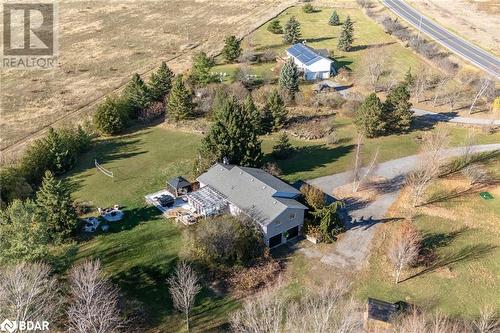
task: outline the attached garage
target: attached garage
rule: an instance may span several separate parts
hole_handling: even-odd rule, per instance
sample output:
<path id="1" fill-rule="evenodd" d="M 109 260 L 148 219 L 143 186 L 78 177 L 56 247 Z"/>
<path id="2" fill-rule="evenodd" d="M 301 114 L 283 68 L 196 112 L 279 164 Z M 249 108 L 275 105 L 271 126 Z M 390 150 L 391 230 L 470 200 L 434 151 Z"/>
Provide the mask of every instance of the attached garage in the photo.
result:
<path id="1" fill-rule="evenodd" d="M 281 233 L 279 234 L 274 236 L 269 239 L 269 247 L 271 248 L 281 244 L 282 242 L 282 235 Z"/>

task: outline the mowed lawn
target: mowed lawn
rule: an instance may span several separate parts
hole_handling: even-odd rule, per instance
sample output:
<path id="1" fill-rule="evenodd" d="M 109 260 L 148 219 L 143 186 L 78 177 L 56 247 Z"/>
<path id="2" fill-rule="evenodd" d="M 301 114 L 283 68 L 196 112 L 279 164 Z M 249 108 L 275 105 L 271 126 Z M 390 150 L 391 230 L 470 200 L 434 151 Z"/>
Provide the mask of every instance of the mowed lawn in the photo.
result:
<path id="1" fill-rule="evenodd" d="M 414 222 L 423 235 L 423 247 L 435 252 L 435 259 L 426 266 L 419 266 L 404 272 L 403 279 L 408 279 L 395 286 L 389 264 L 385 257 L 388 240 L 397 223 L 383 226 L 376 239 L 369 267 L 356 283 L 356 295 L 362 299 L 373 297 L 389 301 L 404 301 L 427 308 L 435 309 L 453 316 L 462 316 L 472 318 L 478 315 L 481 307 L 492 306 L 496 312 L 500 311 L 500 292 L 498 288 L 500 281 L 500 232 L 499 228 L 500 218 L 500 186 L 491 186 L 487 189 L 496 198 L 492 200 L 483 200 L 477 192 L 447 199 L 421 208 Z M 459 187 L 465 188 L 465 181 L 459 174 L 448 179 L 441 180 L 430 189 L 428 195 L 434 197 L 452 193 L 452 189 Z M 490 162 L 489 168 L 492 173 L 499 170 L 500 163 L 498 156 Z"/>
<path id="2" fill-rule="evenodd" d="M 171 332 L 182 332 L 182 318 L 172 309 L 165 280 L 173 269 L 182 245 L 181 234 L 183 228 L 172 221 L 164 219 L 155 208 L 145 205 L 144 195 L 163 189 L 166 179 L 180 174 L 193 180 L 193 164 L 202 135 L 155 127 L 138 130 L 129 134 L 99 140 L 94 149 L 84 156 L 78 168 L 69 177 L 74 199 L 81 202 L 89 202 L 95 207 L 106 207 L 118 204 L 124 207 L 125 220 L 112 224 L 109 232 L 95 235 L 90 239 L 81 242 L 69 252 L 68 262 L 80 261 L 86 258 L 97 258 L 102 261 L 105 271 L 130 300 L 139 300 L 143 305 L 146 315 L 145 321 L 150 329 Z M 289 181 L 313 178 L 350 169 L 354 147 L 353 126 L 348 118 L 338 118 L 334 120 L 341 141 L 336 145 L 327 145 L 324 140 L 306 141 L 291 138 L 291 142 L 297 149 L 290 158 L 277 162 L 283 171 L 283 178 Z M 202 331 L 217 327 L 226 321 L 228 313 L 239 306 L 239 300 L 226 296 L 214 295 L 205 287 L 193 312 L 193 331 Z M 422 132 L 416 131 L 407 135 L 391 136 L 367 140 L 365 144 L 366 159 L 379 145 L 381 161 L 415 153 L 418 149 L 418 137 Z M 467 132 L 464 128 L 451 127 L 452 145 L 461 145 Z M 277 138 L 277 134 L 263 137 L 263 148 L 267 161 Z M 95 158 L 105 168 L 115 173 L 113 180 L 95 169 L 94 164 Z M 499 142 L 498 135 L 477 135 L 478 142 Z"/>
<path id="3" fill-rule="evenodd" d="M 358 8 L 336 8 L 342 23 L 349 14 L 354 24 L 354 41 L 352 51 L 346 52 L 337 50 L 338 39 L 342 26 L 332 26 L 327 23 L 334 8 L 318 7 L 316 12 L 307 14 L 302 11 L 302 6 L 295 6 L 287 10 L 277 17 L 283 26 L 294 15 L 301 25 L 302 38 L 309 46 L 319 49 L 326 49 L 332 53 L 336 68 L 345 66 L 356 74 L 362 69 L 363 59 L 370 59 L 375 49 L 379 48 L 390 55 L 387 66 L 397 73 L 403 74 L 409 67 L 417 68 L 421 61 L 410 49 L 404 47 L 393 37 L 385 33 L 379 25 L 369 18 Z M 245 51 L 255 51 L 260 52 L 273 49 L 279 56 L 285 56 L 285 51 L 290 45 L 284 43 L 281 35 L 268 32 L 266 23 L 243 40 L 242 46 Z M 275 63 L 249 65 L 249 69 L 254 73 L 262 77 L 277 76 L 277 72 L 271 71 Z M 234 72 L 238 65 L 219 65 L 214 68 L 214 72 L 226 72 L 229 76 Z"/>

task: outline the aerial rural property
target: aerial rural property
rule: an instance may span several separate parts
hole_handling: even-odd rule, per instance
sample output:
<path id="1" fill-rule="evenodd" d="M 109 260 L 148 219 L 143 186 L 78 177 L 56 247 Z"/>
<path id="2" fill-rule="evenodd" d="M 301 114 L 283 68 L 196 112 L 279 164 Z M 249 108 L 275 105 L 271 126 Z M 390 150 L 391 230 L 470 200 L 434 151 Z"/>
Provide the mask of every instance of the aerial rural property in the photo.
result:
<path id="1" fill-rule="evenodd" d="M 0 147 L 0 332 L 56 332 L 99 333 L 137 332 L 286 333 L 495 333 L 500 331 L 500 4 L 494 0 L 242 0 L 234 1 L 212 0 L 2 0 L 2 25 Z"/>

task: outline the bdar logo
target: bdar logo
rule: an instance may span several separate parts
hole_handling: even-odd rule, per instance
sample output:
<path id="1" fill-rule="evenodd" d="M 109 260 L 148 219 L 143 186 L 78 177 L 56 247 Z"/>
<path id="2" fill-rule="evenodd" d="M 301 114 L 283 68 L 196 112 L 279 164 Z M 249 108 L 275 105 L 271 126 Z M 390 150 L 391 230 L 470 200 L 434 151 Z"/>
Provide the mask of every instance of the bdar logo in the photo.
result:
<path id="1" fill-rule="evenodd" d="M 17 328 L 17 322 L 15 321 L 10 321 L 9 319 L 5 319 L 0 325 L 0 330 L 2 331 L 6 331 L 10 333 L 13 333 Z"/>

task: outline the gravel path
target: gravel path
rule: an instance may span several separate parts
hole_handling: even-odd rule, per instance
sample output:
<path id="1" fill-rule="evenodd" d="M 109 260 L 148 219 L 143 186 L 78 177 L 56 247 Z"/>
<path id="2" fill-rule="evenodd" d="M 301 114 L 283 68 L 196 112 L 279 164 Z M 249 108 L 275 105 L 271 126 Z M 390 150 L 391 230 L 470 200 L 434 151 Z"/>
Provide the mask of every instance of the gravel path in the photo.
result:
<path id="1" fill-rule="evenodd" d="M 371 245 L 377 226 L 385 221 L 385 215 L 398 196 L 406 174 L 414 169 L 418 164 L 418 155 L 414 155 L 380 163 L 373 176 L 386 178 L 390 185 L 384 194 L 379 195 L 375 201 L 366 204 L 360 203 L 355 203 L 347 207 L 349 217 L 346 222 L 347 230 L 337 242 L 333 250 L 325 255 L 313 247 L 300 249 L 306 256 L 320 258 L 321 262 L 339 267 L 350 267 L 358 270 L 362 268 L 368 257 Z M 352 172 L 341 173 L 309 180 L 308 183 L 319 188 L 327 194 L 331 194 L 334 189 L 350 183 L 352 178 Z M 475 153 L 500 150 L 500 144 L 490 144 L 473 146 L 470 152 Z M 447 157 L 459 156 L 465 152 L 464 147 L 447 149 L 443 154 Z"/>

